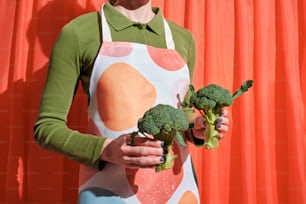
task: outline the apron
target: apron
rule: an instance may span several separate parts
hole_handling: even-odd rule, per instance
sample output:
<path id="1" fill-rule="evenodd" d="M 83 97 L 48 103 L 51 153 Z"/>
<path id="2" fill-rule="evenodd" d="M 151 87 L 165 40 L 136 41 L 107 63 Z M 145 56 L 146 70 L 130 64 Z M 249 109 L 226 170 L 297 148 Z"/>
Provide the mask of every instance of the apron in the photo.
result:
<path id="1" fill-rule="evenodd" d="M 164 27 L 167 45 L 167 49 L 157 48 L 143 44 L 127 42 L 112 42 L 111 32 L 105 18 L 102 5 L 101 12 L 103 42 L 95 61 L 90 80 L 90 102 L 88 108 L 89 120 L 88 133 L 113 139 L 123 134 L 130 133 L 137 130 L 137 122 L 149 108 L 158 104 L 168 104 L 178 108 L 181 99 L 185 98 L 190 82 L 188 67 L 182 58 L 174 48 L 174 43 L 168 23 L 164 19 Z M 193 171 L 190 154 L 187 148 L 182 146 L 176 141 L 173 146 L 174 154 L 178 155 L 172 169 L 156 173 L 154 169 L 127 169 L 115 164 L 107 163 L 101 172 L 82 165 L 80 170 L 79 199 L 80 204 L 91 203 L 103 203 L 110 204 L 125 203 L 138 204 L 153 204 L 176 203 L 200 204 L 198 190 Z"/>

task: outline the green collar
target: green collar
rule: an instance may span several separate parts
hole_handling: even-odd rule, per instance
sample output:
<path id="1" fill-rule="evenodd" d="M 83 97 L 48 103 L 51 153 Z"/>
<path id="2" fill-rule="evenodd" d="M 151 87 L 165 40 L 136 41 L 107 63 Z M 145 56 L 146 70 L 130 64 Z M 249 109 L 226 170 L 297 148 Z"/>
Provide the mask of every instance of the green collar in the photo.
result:
<path id="1" fill-rule="evenodd" d="M 134 25 L 139 24 L 139 23 L 131 21 L 127 17 L 123 15 L 118 11 L 109 3 L 107 2 L 105 5 L 104 10 L 107 21 L 110 25 L 111 26 L 117 31 L 123 30 L 129 27 Z M 150 30 L 160 35 L 163 31 L 164 30 L 163 17 L 159 8 L 155 7 L 152 7 L 153 12 L 156 14 L 152 20 L 148 23 L 146 24 L 149 29 Z"/>

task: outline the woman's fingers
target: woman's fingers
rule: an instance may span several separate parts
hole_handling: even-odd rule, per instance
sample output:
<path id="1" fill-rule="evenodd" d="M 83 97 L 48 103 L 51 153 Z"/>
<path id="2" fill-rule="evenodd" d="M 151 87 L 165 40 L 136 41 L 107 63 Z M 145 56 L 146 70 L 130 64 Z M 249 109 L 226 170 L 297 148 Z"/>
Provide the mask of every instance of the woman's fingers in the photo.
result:
<path id="1" fill-rule="evenodd" d="M 141 144 L 145 144 L 147 145 L 138 146 L 137 147 L 135 143 L 132 147 L 132 145 L 126 145 L 121 147 L 122 153 L 128 156 L 138 156 L 142 157 L 157 156 L 162 156 L 164 151 L 160 144 L 160 143 L 155 144 L 154 142 L 145 142 Z M 152 145 L 153 146 L 148 146 L 148 145 Z"/>
<path id="2" fill-rule="evenodd" d="M 165 161 L 164 157 L 158 156 L 153 156 L 149 157 L 143 156 L 125 156 L 124 158 L 127 163 L 127 166 L 130 168 L 154 168 Z"/>
<path id="3" fill-rule="evenodd" d="M 218 138 L 220 140 L 224 138 L 224 135 L 221 133 L 219 133 Z"/>
<path id="4" fill-rule="evenodd" d="M 219 117 L 217 120 L 216 128 L 220 131 L 223 132 L 228 132 L 229 129 L 228 125 L 229 123 L 229 119 L 225 117 Z"/>
<path id="5" fill-rule="evenodd" d="M 222 109 L 221 114 L 220 112 L 220 116 L 227 116 L 228 114 L 228 110 L 226 109 Z"/>
<path id="6" fill-rule="evenodd" d="M 228 126 L 229 122 L 229 118 L 227 116 L 228 113 L 226 109 L 223 109 L 221 113 L 219 119 L 218 117 L 216 126 L 219 131 L 224 132 L 228 132 L 229 128 Z M 224 138 L 221 136 L 220 136 L 220 137 Z"/>
<path id="7" fill-rule="evenodd" d="M 147 136 L 149 137 L 143 137 L 137 136 L 134 138 L 134 142 L 132 146 L 128 145 L 123 147 L 123 151 L 125 155 L 123 159 L 127 162 L 127 167 L 130 168 L 154 168 L 158 165 L 164 162 L 164 154 L 166 153 L 163 148 L 164 142 L 152 139 L 153 137 Z"/>
<path id="8" fill-rule="evenodd" d="M 154 140 L 150 138 L 136 136 L 134 139 L 133 145 L 130 145 L 129 141 L 131 141 L 131 136 L 127 134 L 128 135 L 123 135 L 113 140 L 107 139 L 101 156 L 102 160 L 113 163 L 123 166 L 127 168 L 154 168 L 159 164 L 163 163 L 164 158 L 163 156 L 165 152 L 162 147 L 163 142 Z"/>
<path id="9" fill-rule="evenodd" d="M 154 136 L 148 135 L 145 137 L 141 136 L 137 136 L 134 138 L 133 145 L 136 146 L 140 146 L 157 147 L 163 147 L 164 143 L 164 142 L 157 140 L 156 140 L 152 137 Z"/>

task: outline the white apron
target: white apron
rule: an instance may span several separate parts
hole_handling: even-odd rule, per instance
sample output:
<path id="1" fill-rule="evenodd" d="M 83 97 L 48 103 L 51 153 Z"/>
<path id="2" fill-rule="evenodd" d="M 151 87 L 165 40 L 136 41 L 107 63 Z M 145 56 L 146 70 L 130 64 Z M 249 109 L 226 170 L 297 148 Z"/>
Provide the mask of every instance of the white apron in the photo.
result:
<path id="1" fill-rule="evenodd" d="M 89 133 L 99 136 L 115 138 L 125 133 L 130 133 L 137 130 L 137 120 L 143 116 L 144 112 L 153 106 L 159 104 L 167 104 L 177 107 L 179 103 L 178 96 L 182 100 L 185 96 L 190 82 L 188 66 L 174 48 L 174 43 L 170 29 L 165 19 L 164 26 L 167 45 L 167 49 L 157 48 L 143 44 L 126 42 L 112 42 L 109 26 L 105 18 L 102 5 L 101 12 L 103 42 L 95 62 L 90 80 L 89 127 Z M 81 166 L 80 173 L 80 195 L 79 204 L 103 203 L 110 204 L 122 203 L 141 204 L 186 203 L 191 204 L 200 203 L 197 186 L 194 177 L 189 150 L 175 141 L 173 150 L 178 156 L 172 169 L 156 173 L 153 169 L 126 169 L 118 165 L 108 163 L 101 172 L 96 171 L 85 166 Z"/>

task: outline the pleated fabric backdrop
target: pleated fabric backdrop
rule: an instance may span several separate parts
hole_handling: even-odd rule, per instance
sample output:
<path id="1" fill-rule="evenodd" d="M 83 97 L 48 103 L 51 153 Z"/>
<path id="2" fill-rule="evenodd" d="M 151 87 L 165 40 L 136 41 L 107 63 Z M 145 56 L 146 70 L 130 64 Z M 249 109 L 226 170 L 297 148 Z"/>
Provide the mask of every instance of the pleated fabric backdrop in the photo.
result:
<path id="1" fill-rule="evenodd" d="M 306 0 L 153 0 L 153 4 L 161 7 L 166 17 L 191 30 L 196 39 L 198 52 L 197 65 L 194 83 L 197 88 L 209 83 L 217 83 L 231 90 L 237 89 L 245 79 L 254 79 L 254 87 L 236 101 L 230 109 L 231 130 L 221 142 L 218 149 L 213 150 L 191 147 L 198 178 L 202 203 L 225 204 L 246 204 L 250 203 L 267 204 L 285 203 L 294 204 L 306 204 L 306 129 L 305 116 L 306 94 Z M 76 203 L 77 197 L 78 164 L 57 154 L 45 151 L 37 146 L 33 138 L 33 127 L 46 74 L 49 55 L 57 35 L 62 26 L 73 18 L 81 14 L 99 9 L 104 0 L 0 0 L 0 60 L 1 64 L 0 89 L 0 203 L 18 204 L 23 203 L 51 204 L 58 203 Z M 83 132 L 86 128 L 86 96 L 79 90 L 69 117 L 69 126 Z"/>

